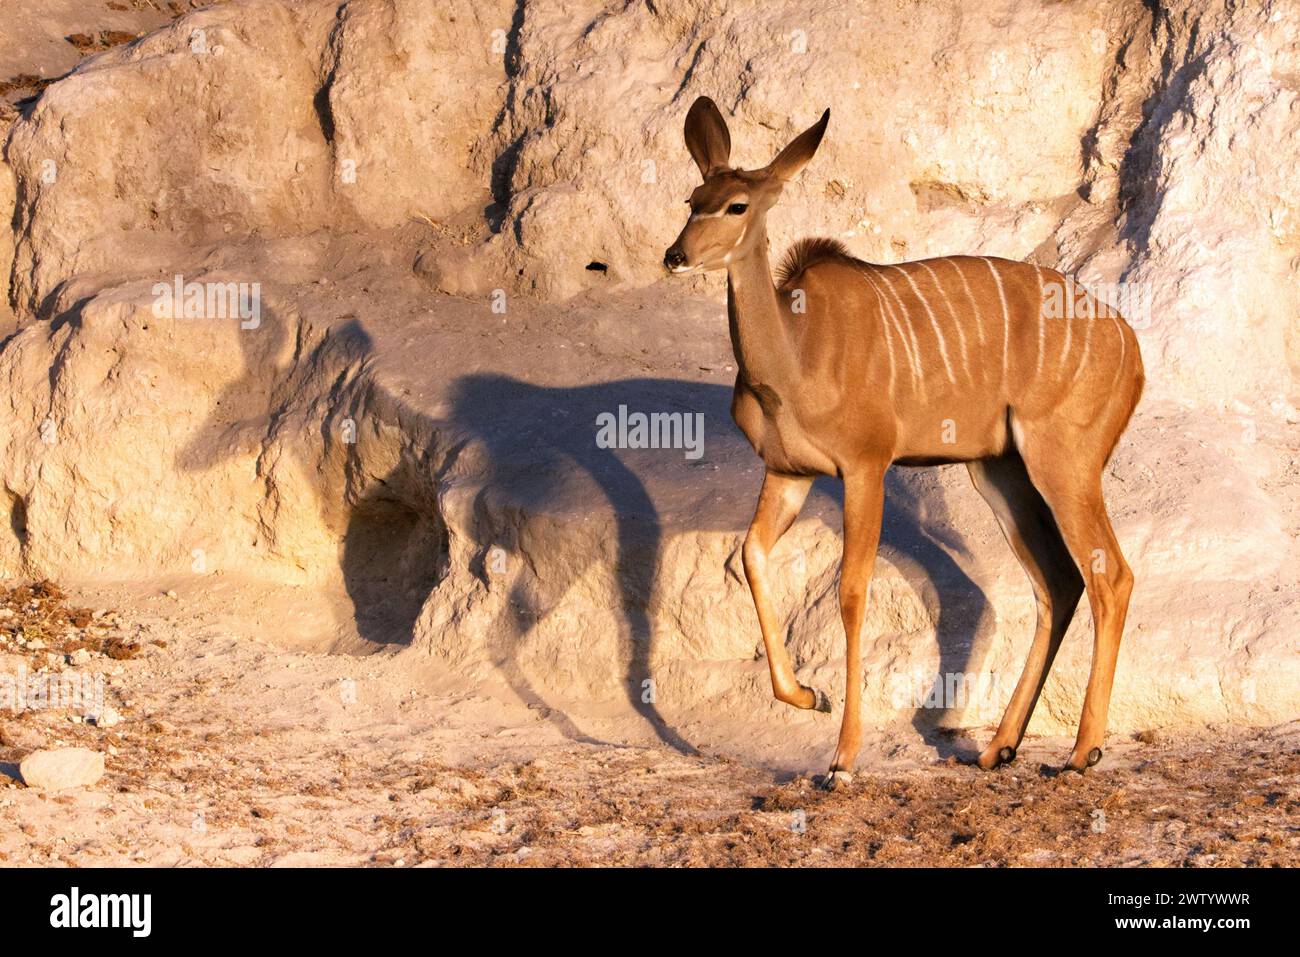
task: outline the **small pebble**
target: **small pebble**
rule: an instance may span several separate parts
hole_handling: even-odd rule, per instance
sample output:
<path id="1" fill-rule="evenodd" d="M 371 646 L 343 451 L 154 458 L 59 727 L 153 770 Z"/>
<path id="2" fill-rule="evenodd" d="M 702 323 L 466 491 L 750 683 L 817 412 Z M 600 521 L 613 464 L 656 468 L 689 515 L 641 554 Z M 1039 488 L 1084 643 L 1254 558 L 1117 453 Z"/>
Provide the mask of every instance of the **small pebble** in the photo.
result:
<path id="1" fill-rule="evenodd" d="M 111 708 L 105 708 L 101 714 L 94 716 L 88 716 L 87 720 L 92 721 L 96 727 L 105 728 L 112 727 L 121 723 L 122 719 L 121 715 L 115 710 Z"/>

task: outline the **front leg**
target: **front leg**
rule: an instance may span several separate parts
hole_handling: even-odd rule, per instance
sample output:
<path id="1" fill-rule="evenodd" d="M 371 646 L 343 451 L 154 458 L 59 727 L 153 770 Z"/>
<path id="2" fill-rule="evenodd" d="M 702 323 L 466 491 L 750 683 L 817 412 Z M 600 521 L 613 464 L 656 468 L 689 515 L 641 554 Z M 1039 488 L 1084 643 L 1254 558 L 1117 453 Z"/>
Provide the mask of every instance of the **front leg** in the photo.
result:
<path id="1" fill-rule="evenodd" d="M 812 483 L 812 478 L 784 475 L 767 470 L 756 511 L 742 548 L 743 566 L 758 616 L 775 697 L 798 708 L 811 709 L 818 703 L 816 693 L 798 683 L 780 631 L 768 588 L 768 558 L 773 547 L 794 521 L 807 496 Z"/>
<path id="2" fill-rule="evenodd" d="M 861 706 L 863 679 L 861 655 L 861 634 L 869 588 L 877 552 L 883 512 L 885 467 L 868 467 L 845 476 L 844 541 L 839 590 L 842 620 L 846 638 L 846 683 L 845 706 L 837 748 L 824 786 L 833 790 L 852 781 L 851 773 L 861 742 Z"/>

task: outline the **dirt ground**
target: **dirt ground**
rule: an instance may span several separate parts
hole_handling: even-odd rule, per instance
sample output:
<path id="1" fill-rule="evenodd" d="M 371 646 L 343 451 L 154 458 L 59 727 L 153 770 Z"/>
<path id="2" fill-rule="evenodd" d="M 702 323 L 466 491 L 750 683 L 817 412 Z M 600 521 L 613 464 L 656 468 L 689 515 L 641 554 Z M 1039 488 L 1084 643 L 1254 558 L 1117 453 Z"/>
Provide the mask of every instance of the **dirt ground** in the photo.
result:
<path id="1" fill-rule="evenodd" d="M 172 591 L 143 594 L 87 590 L 66 598 L 57 586 L 8 583 L 0 595 L 0 672 L 104 675 L 105 701 L 118 720 L 103 728 L 85 720 L 85 706 L 0 711 L 0 863 L 7 866 L 197 865 L 528 866 L 644 865 L 811 866 L 1272 866 L 1300 864 L 1300 721 L 1269 730 L 1207 729 L 1194 735 L 1111 735 L 1105 762 L 1084 776 L 1054 773 L 1068 741 L 1028 739 L 1015 765 L 990 774 L 946 758 L 911 729 L 884 732 L 864 748 L 860 771 L 847 791 L 825 794 L 810 776 L 739 759 L 723 744 L 690 756 L 637 737 L 626 718 L 587 722 L 583 741 L 566 737 L 547 716 L 447 673 L 414 651 L 361 656 L 304 653 L 232 631 L 209 604 Z M 19 783 L 16 763 L 33 748 L 78 745 L 105 753 L 107 775 L 93 787 L 46 795 Z M 118 613 L 94 605 L 111 594 L 128 606 Z M 970 746 L 989 731 L 973 728 Z"/>

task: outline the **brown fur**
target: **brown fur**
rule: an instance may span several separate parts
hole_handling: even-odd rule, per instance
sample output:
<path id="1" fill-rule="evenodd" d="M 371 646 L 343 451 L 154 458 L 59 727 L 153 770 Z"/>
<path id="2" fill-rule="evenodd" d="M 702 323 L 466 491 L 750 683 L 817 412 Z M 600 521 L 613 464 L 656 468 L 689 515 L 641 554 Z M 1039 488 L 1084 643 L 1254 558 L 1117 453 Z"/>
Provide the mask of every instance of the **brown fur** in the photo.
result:
<path id="1" fill-rule="evenodd" d="M 818 263 L 828 261 L 840 261 L 859 262 L 851 254 L 845 245 L 836 239 L 824 237 L 807 237 L 798 240 L 788 249 L 777 268 L 775 282 L 778 289 L 787 289 L 810 267 Z"/>

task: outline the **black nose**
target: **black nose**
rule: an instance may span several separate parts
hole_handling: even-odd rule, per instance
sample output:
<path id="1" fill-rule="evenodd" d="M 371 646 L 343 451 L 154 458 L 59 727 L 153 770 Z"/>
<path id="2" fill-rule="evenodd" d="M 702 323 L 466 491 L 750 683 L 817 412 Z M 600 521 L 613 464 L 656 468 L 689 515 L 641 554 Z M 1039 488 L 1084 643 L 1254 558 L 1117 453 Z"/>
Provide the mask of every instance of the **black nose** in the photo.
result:
<path id="1" fill-rule="evenodd" d="M 686 260 L 686 256 L 679 248 L 673 247 L 666 252 L 664 259 L 665 266 L 669 269 L 674 269 L 684 264 Z"/>

